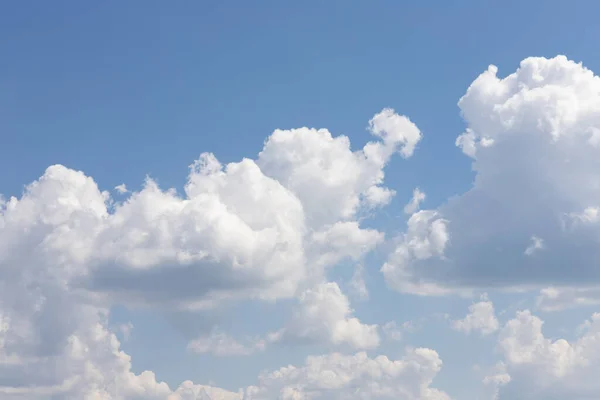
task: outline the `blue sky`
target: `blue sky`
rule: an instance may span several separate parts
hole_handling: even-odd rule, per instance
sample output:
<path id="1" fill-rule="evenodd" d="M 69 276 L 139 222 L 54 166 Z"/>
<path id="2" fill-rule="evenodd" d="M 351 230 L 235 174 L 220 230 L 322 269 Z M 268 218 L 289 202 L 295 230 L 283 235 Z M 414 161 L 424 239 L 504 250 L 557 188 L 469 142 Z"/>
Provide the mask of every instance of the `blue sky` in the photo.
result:
<path id="1" fill-rule="evenodd" d="M 599 72 L 597 2 L 454 1 L 421 2 L 359 1 L 133 2 L 10 2 L 0 11 L 0 170 L 0 190 L 6 202 L 0 212 L 0 290 L 0 372 L 0 399 L 50 398 L 139 399 L 234 399 L 240 387 L 245 399 L 397 398 L 408 399 L 587 399 L 600 388 L 583 382 L 600 371 L 600 347 L 589 345 L 600 331 L 600 317 L 592 318 L 600 303 L 597 243 L 600 185 L 595 150 L 600 127 L 600 82 L 589 70 Z M 304 376 L 309 357 L 349 357 L 360 352 L 421 364 L 420 372 L 394 372 L 384 379 L 365 378 L 372 363 L 336 370 L 342 385 Z M 426 195 L 413 211 L 403 212 L 417 187 Z M 290 364 L 299 368 L 298 376 L 268 374 Z M 88 350 L 89 359 L 75 354 L 75 341 Z M 189 175 L 189 166 L 200 158 L 205 166 Z M 116 334 L 118 344 L 98 338 Z M 373 386 L 389 388 L 389 392 L 374 392 Z M 356 288 L 363 280 L 368 296 Z M 82 372 L 91 364 L 97 373 Z"/>

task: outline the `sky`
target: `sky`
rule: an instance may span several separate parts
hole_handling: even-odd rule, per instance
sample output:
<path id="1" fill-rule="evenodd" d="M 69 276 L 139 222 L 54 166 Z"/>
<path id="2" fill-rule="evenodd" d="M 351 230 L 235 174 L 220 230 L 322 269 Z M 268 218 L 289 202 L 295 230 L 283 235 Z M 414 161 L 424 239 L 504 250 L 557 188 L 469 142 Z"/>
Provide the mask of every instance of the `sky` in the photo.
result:
<path id="1" fill-rule="evenodd" d="M 0 13 L 0 400 L 344 400 L 526 400 L 597 399 L 600 385 L 600 225 L 600 56 L 597 51 L 600 4 L 594 1 L 427 1 L 181 1 L 25 2 L 2 3 Z"/>

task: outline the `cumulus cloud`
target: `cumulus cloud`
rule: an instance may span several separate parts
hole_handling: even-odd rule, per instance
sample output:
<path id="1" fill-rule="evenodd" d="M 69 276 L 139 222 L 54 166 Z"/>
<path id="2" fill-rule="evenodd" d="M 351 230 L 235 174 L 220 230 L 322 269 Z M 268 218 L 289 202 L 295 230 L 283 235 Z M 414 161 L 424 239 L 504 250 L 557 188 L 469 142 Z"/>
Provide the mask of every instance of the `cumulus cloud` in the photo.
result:
<path id="1" fill-rule="evenodd" d="M 264 338 L 234 337 L 215 328 L 189 342 L 189 350 L 221 356 L 250 355 L 275 342 L 316 344 L 361 349 L 376 349 L 382 338 L 399 341 L 403 328 L 391 322 L 382 326 L 360 322 L 329 270 L 348 259 L 354 266 L 385 240 L 384 232 L 362 226 L 362 217 L 389 203 L 396 192 L 384 185 L 384 168 L 395 153 L 410 158 L 422 137 L 417 127 L 408 119 L 387 108 L 368 121 L 374 140 L 353 151 L 346 136 L 335 136 L 325 129 L 275 130 L 257 157 L 223 165 L 213 154 L 204 153 L 192 164 L 183 193 L 163 189 L 149 177 L 140 191 L 130 193 L 124 184 L 114 188 L 125 198 L 117 203 L 88 176 L 60 165 L 51 166 L 17 198 L 0 199 L 0 397 L 4 399 L 166 399 L 175 400 L 198 399 L 449 399 L 448 395 L 430 386 L 443 364 L 435 351 L 419 347 L 395 362 L 384 356 L 330 354 L 308 357 L 304 365 L 283 367 L 260 375 L 256 384 L 236 392 L 186 381 L 173 389 L 148 370 L 137 375 L 107 321 L 112 306 L 151 307 L 162 312 L 193 311 L 217 310 L 234 301 L 296 299 L 297 303 L 284 327 Z M 393 241 L 394 249 L 380 269 L 390 289 L 421 295 L 470 293 L 474 288 L 542 288 L 537 307 L 548 312 L 576 305 L 600 305 L 600 272 L 598 268 L 600 225 L 600 79 L 581 65 L 560 57 L 524 59 L 517 71 L 502 79 L 493 65 L 473 82 L 458 104 L 468 126 L 455 143 L 472 160 L 475 177 L 472 189 L 433 210 L 418 210 L 426 195 L 416 188 L 404 211 L 409 215 L 405 232 Z M 594 398 L 600 390 L 600 314 L 594 314 L 574 339 L 551 339 L 542 334 L 543 320 L 523 310 L 501 329 L 491 302 L 485 298 L 469 307 L 469 314 L 451 324 L 457 330 L 489 335 L 499 330 L 498 349 L 504 358 L 483 381 L 498 399 L 541 399 Z M 359 297 L 368 298 L 361 265 L 356 269 L 350 286 Z M 117 326 L 127 340 L 130 325 Z"/>
<path id="2" fill-rule="evenodd" d="M 394 192 L 383 185 L 383 169 L 394 152 L 409 157 L 421 136 L 415 125 L 388 109 L 372 118 L 370 129 L 376 140 L 353 152 L 346 136 L 333 137 L 327 130 L 301 129 L 288 131 L 276 130 L 268 139 L 257 159 L 222 165 L 213 154 L 205 153 L 192 165 L 183 194 L 161 188 L 150 178 L 141 190 L 114 204 L 108 192 L 100 190 L 92 178 L 60 165 L 50 166 L 39 179 L 27 186 L 22 196 L 0 201 L 0 397 L 8 399 L 143 399 L 232 398 L 226 391 L 185 383 L 175 391 L 155 379 L 153 372 L 132 373 L 129 356 L 120 350 L 120 343 L 108 327 L 107 316 L 111 306 L 118 304 L 131 308 L 149 306 L 162 311 L 214 309 L 227 302 L 245 299 L 269 300 L 300 297 L 332 318 L 323 337 L 336 343 L 348 342 L 359 347 L 369 347 L 377 341 L 376 327 L 361 324 L 349 311 L 347 300 L 336 287 L 313 289 L 330 268 L 346 258 L 358 259 L 383 240 L 383 233 L 359 226 L 362 212 L 387 204 Z M 242 345 L 225 335 L 214 334 L 191 343 L 197 350 L 216 343 L 222 352 L 241 351 Z M 336 305 L 331 313 L 318 306 L 319 296 L 330 296 Z M 125 185 L 115 190 L 125 192 Z"/>
<path id="3" fill-rule="evenodd" d="M 397 246 L 381 269 L 388 285 L 399 291 L 416 294 L 446 294 L 448 290 L 435 283 L 419 281 L 418 277 L 412 275 L 411 266 L 416 262 L 434 259 L 444 260 L 444 252 L 449 240 L 446 220 L 440 217 L 437 212 L 430 210 L 423 210 L 412 214 L 407 223 L 407 231 L 399 238 Z"/>
<path id="4" fill-rule="evenodd" d="M 271 336 L 271 341 L 322 343 L 327 343 L 333 345 L 345 345 L 355 348 L 374 348 L 379 345 L 380 339 L 377 325 L 369 325 L 361 323 L 359 319 L 352 316 L 353 312 L 348 299 L 341 291 L 336 283 L 330 282 L 321 284 L 302 293 L 299 298 L 299 305 L 287 326 Z"/>
<path id="5" fill-rule="evenodd" d="M 485 294 L 480 302 L 473 304 L 469 307 L 469 312 L 464 319 L 457 320 L 453 321 L 452 326 L 455 330 L 464 332 L 468 334 L 477 331 L 484 335 L 488 335 L 499 329 L 499 322 L 496 317 L 493 303 L 486 298 Z"/>
<path id="6" fill-rule="evenodd" d="M 597 397 L 600 386 L 596 378 L 600 372 L 600 314 L 595 314 L 584 324 L 579 336 L 573 342 L 562 339 L 553 340 L 545 337 L 542 331 L 543 321 L 526 310 L 518 312 L 515 318 L 507 322 L 500 332 L 499 339 L 499 347 L 504 357 L 506 368 L 506 373 L 510 376 L 499 389 L 499 399 L 525 398 L 530 399 L 557 399 L 571 398 L 584 399 Z"/>
<path id="7" fill-rule="evenodd" d="M 407 352 L 403 358 L 395 361 L 383 356 L 369 358 L 365 352 L 348 355 L 336 353 L 320 356 L 308 357 L 304 366 L 298 367 L 291 365 L 260 376 L 258 385 L 246 389 L 246 398 L 250 400 L 284 399 L 295 400 L 306 399 L 323 400 L 327 399 L 336 400 L 368 399 L 381 400 L 385 399 L 404 400 L 450 400 L 449 396 L 442 391 L 429 387 L 442 366 L 442 362 L 437 353 L 431 349 L 419 348 Z"/>
<path id="8" fill-rule="evenodd" d="M 352 152 L 346 136 L 333 137 L 328 131 L 303 128 L 288 131 L 276 130 L 267 140 L 256 161 L 248 159 L 222 166 L 213 154 L 204 154 L 192 166 L 183 198 L 172 191 L 161 191 L 153 180 L 148 180 L 143 190 L 133 194 L 98 224 L 94 245 L 98 248 L 85 283 L 94 291 L 110 292 L 115 297 L 124 296 L 130 301 L 151 302 L 191 308 L 209 306 L 223 299 L 244 297 L 269 299 L 294 297 L 304 283 L 309 286 L 320 280 L 328 267 L 347 257 L 356 259 L 382 241 L 383 234 L 372 229 L 361 229 L 357 218 L 361 211 L 386 204 L 388 199 L 373 195 L 374 191 L 393 193 L 383 186 L 383 168 L 394 153 L 403 150 L 414 141 L 418 129 L 405 118 L 386 110 L 373 118 L 371 132 L 382 140 L 368 143 L 362 150 Z"/>
<path id="9" fill-rule="evenodd" d="M 428 257 L 414 257 L 406 240 L 401 240 L 397 250 L 390 257 L 383 271 L 391 287 L 402 291 L 429 294 L 445 293 L 442 289 L 497 287 L 506 288 L 591 285 L 600 282 L 600 269 L 595 267 L 600 252 L 596 239 L 600 233 L 596 211 L 600 205 L 600 166 L 598 133 L 600 129 L 600 78 L 580 64 L 560 56 L 550 59 L 533 57 L 523 60 L 516 71 L 502 79 L 493 65 L 474 81 L 458 104 L 467 126 L 466 130 L 457 140 L 457 144 L 472 161 L 475 178 L 472 188 L 466 193 L 450 199 L 435 211 L 424 211 L 441 219 L 430 218 L 420 232 L 427 232 L 437 223 L 438 228 L 444 226 L 444 241 L 440 241 L 436 252 L 428 252 Z M 531 232 L 543 232 L 543 241 L 534 241 L 529 256 L 523 252 L 531 242 Z M 409 221 L 408 232 L 414 231 L 414 221 Z"/>
<path id="10" fill-rule="evenodd" d="M 259 156 L 257 164 L 264 173 L 295 194 L 302 204 L 309 222 L 312 226 L 319 227 L 352 218 L 362 209 L 368 209 L 387 204 L 395 192 L 381 185 L 384 177 L 383 168 L 393 154 L 399 151 L 404 157 L 411 157 L 415 146 L 421 138 L 421 134 L 417 127 L 406 117 L 400 116 L 390 109 L 385 109 L 370 120 L 370 132 L 381 140 L 366 144 L 362 150 L 351 152 L 349 138 L 342 136 L 333 137 L 329 131 L 304 128 L 287 131 L 277 130 L 270 136 Z"/>

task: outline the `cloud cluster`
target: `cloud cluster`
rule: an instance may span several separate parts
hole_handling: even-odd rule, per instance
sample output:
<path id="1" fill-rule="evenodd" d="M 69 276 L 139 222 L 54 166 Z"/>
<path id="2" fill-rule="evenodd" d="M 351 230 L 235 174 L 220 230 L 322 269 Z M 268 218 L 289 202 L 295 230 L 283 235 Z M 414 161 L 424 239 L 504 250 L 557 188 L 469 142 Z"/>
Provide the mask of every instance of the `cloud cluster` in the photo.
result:
<path id="1" fill-rule="evenodd" d="M 545 399 L 557 400 L 566 398 L 581 399 L 595 399 L 600 389 L 600 385 L 595 377 L 600 373 L 600 313 L 595 313 L 575 330 L 575 339 L 552 339 L 543 334 L 543 320 L 527 309 L 517 311 L 515 317 L 509 320 L 501 327 L 495 316 L 493 303 L 485 296 L 482 301 L 469 307 L 469 313 L 465 319 L 453 321 L 452 328 L 466 332 L 478 331 L 483 335 L 496 334 L 497 344 L 496 351 L 503 358 L 487 371 L 483 377 L 484 393 L 483 397 L 495 400 L 522 399 L 538 400 Z"/>
<path id="2" fill-rule="evenodd" d="M 185 383 L 173 392 L 165 383 L 157 382 L 152 372 L 132 374 L 129 357 L 121 351 L 118 339 L 108 328 L 109 307 L 118 304 L 131 308 L 150 306 L 161 311 L 215 309 L 228 302 L 244 299 L 270 300 L 300 296 L 302 318 L 332 318 L 316 333 L 305 331 L 306 337 L 370 348 L 378 342 L 376 327 L 364 325 L 351 315 L 348 301 L 335 284 L 324 284 L 327 270 L 346 258 L 358 259 L 383 240 L 383 233 L 361 227 L 358 219 L 362 212 L 388 203 L 394 192 L 383 186 L 383 169 L 394 152 L 409 157 L 421 136 L 419 130 L 406 118 L 386 109 L 372 119 L 369 127 L 376 140 L 357 151 L 351 151 L 349 140 L 343 136 L 333 137 L 327 130 L 302 129 L 273 132 L 256 161 L 248 159 L 222 166 L 213 154 L 205 153 L 192 165 L 183 196 L 172 190 L 163 190 L 149 177 L 142 189 L 115 203 L 108 192 L 101 191 L 92 178 L 60 165 L 49 166 L 41 178 L 27 186 L 21 198 L 12 197 L 0 204 L 0 391 L 2 398 L 153 399 L 226 396 L 206 387 Z M 215 330 L 210 336 L 197 338 L 189 347 L 198 352 L 212 351 L 224 355 L 250 352 L 264 347 L 262 342 L 243 344 Z M 339 307 L 330 310 L 322 301 L 333 300 Z M 115 189 L 123 196 L 128 189 L 122 184 Z M 346 328 L 360 336 L 348 335 Z"/>
<path id="3" fill-rule="evenodd" d="M 405 236 L 382 270 L 392 287 L 402 291 L 429 294 L 447 293 L 442 289 L 473 288 L 525 288 L 529 287 L 595 285 L 600 284 L 600 270 L 595 265 L 600 255 L 597 241 L 600 231 L 595 211 L 600 203 L 600 78 L 591 71 L 563 56 L 552 58 L 526 58 L 515 72 L 503 78 L 497 77 L 498 69 L 492 65 L 474 81 L 458 104 L 467 125 L 465 132 L 458 137 L 456 144 L 471 159 L 475 177 L 472 189 L 452 199 L 434 211 L 425 210 L 418 231 L 412 216 Z M 431 241 L 433 231 L 438 233 L 437 237 L 445 240 Z M 411 243 L 429 243 L 417 247 Z M 426 249 L 419 254 L 415 249 Z"/>
<path id="4" fill-rule="evenodd" d="M 377 348 L 383 337 L 399 341 L 402 329 L 393 322 L 381 325 L 361 323 L 330 271 L 347 259 L 357 267 L 349 285 L 362 300 L 370 298 L 363 276 L 364 256 L 386 240 L 384 232 L 361 226 L 362 217 L 389 203 L 396 192 L 384 185 L 384 168 L 395 153 L 410 158 L 422 136 L 412 121 L 386 108 L 368 122 L 374 140 L 354 152 L 347 137 L 334 135 L 324 129 L 275 130 L 256 158 L 222 165 L 213 154 L 203 153 L 191 167 L 183 193 L 162 189 L 149 177 L 139 192 L 130 192 L 124 184 L 116 187 L 118 202 L 83 173 L 60 165 L 50 166 L 39 179 L 27 186 L 22 196 L 0 201 L 0 398 L 11 400 L 29 399 L 170 400 L 364 399 L 447 400 L 449 395 L 431 386 L 443 363 L 436 351 L 427 348 L 409 349 L 399 361 L 360 352 L 348 355 L 336 352 L 306 358 L 305 364 L 262 373 L 255 384 L 235 392 L 187 381 L 172 389 L 148 371 L 136 375 L 108 322 L 111 306 L 150 307 L 164 313 L 183 311 L 200 320 L 204 310 L 219 311 L 234 302 L 290 299 L 295 303 L 283 328 L 260 337 L 235 337 L 214 327 L 188 343 L 190 351 L 225 356 L 247 356 L 278 343 L 307 343 L 356 350 Z M 426 195 L 417 188 L 404 210 L 408 217 L 406 229 L 397 239 L 381 270 L 390 289 L 421 295 L 469 294 L 480 288 L 539 288 L 538 307 L 548 312 L 576 305 L 600 305 L 600 246 L 600 78 L 582 66 L 560 56 L 552 59 L 527 58 L 514 73 L 500 79 L 494 66 L 479 76 L 458 103 L 468 127 L 455 143 L 472 160 L 475 177 L 472 189 L 435 209 L 419 210 Z M 600 390 L 596 377 L 600 372 L 600 314 L 594 314 L 575 339 L 551 339 L 542 334 L 543 321 L 525 309 L 501 328 L 491 301 L 485 297 L 471 306 L 465 318 L 453 321 L 452 328 L 467 333 L 498 334 L 498 349 L 503 358 L 483 381 L 498 399 L 540 399 L 593 398 Z M 126 338 L 132 325 L 119 327 Z"/>
<path id="5" fill-rule="evenodd" d="M 437 400 L 449 400 L 448 394 L 430 387 L 431 382 L 442 366 L 442 362 L 437 353 L 431 349 L 419 348 L 410 351 L 400 360 L 391 360 L 384 356 L 370 358 L 363 352 L 350 355 L 335 353 L 323 356 L 312 356 L 307 358 L 305 365 L 300 367 L 290 366 L 259 376 L 259 385 L 247 388 L 247 398 L 255 400 L 280 399 L 290 400 L 313 399 L 350 400 L 354 399 Z"/>
<path id="6" fill-rule="evenodd" d="M 515 318 L 507 322 L 499 333 L 499 348 L 504 357 L 507 378 L 500 384 L 499 399 L 525 398 L 530 399 L 554 399 L 575 398 L 580 399 L 595 398 L 600 390 L 600 385 L 596 378 L 600 372 L 600 314 L 595 314 L 579 328 L 580 334 L 573 342 L 562 339 L 553 340 L 545 337 L 542 331 L 543 321 L 526 310 L 517 313 Z"/>

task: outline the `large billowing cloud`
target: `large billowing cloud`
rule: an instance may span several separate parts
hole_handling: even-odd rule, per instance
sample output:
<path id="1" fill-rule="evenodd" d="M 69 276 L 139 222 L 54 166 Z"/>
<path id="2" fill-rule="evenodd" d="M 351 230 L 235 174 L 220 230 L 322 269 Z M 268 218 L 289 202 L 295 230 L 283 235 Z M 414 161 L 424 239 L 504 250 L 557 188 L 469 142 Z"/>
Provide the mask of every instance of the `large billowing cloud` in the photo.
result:
<path id="1" fill-rule="evenodd" d="M 435 211 L 427 210 L 414 214 L 410 219 L 407 233 L 382 270 L 391 286 L 401 291 L 424 294 L 444 294 L 450 289 L 484 287 L 502 287 L 579 286 L 600 284 L 600 245 L 600 219 L 597 212 L 600 202 L 600 78 L 581 65 L 560 56 L 552 59 L 530 58 L 523 61 L 517 71 L 504 78 L 497 77 L 497 68 L 492 66 L 474 81 L 458 104 L 468 128 L 455 142 L 472 161 L 475 178 L 472 188 L 466 193 L 451 199 Z"/>
<path id="2" fill-rule="evenodd" d="M 161 191 L 151 179 L 141 192 L 132 194 L 123 204 L 117 204 L 111 212 L 105 209 L 103 197 L 91 181 L 87 180 L 86 194 L 94 197 L 94 205 L 83 204 L 81 208 L 90 207 L 99 215 L 89 221 L 83 237 L 91 241 L 84 246 L 90 250 L 79 262 L 86 265 L 86 273 L 80 276 L 80 285 L 98 292 L 108 292 L 124 300 L 191 308 L 209 307 L 220 300 L 244 297 L 270 299 L 290 297 L 322 280 L 327 268 L 348 257 L 357 259 L 383 240 L 383 234 L 371 229 L 362 229 L 357 220 L 361 212 L 387 203 L 394 192 L 382 186 L 384 166 L 395 151 L 409 156 L 421 135 L 413 123 L 389 110 L 385 110 L 371 120 L 371 131 L 382 140 L 366 144 L 364 149 L 353 152 L 346 136 L 333 137 L 327 130 L 300 129 L 289 131 L 276 131 L 268 139 L 256 162 L 248 159 L 222 166 L 212 154 L 204 154 L 192 167 L 183 198 L 171 191 Z M 27 194 L 35 204 L 53 200 L 52 195 L 43 192 L 48 185 L 61 185 L 65 179 L 76 191 L 85 178 L 61 166 L 50 167 L 40 184 L 39 195 Z M 71 213 L 70 204 L 63 204 L 64 212 Z"/>
<path id="3" fill-rule="evenodd" d="M 383 185 L 383 169 L 394 152 L 409 157 L 420 138 L 420 131 L 409 120 L 386 109 L 371 120 L 371 130 L 377 140 L 354 152 L 346 136 L 333 137 L 328 131 L 305 129 L 277 131 L 268 139 L 256 162 L 248 159 L 222 166 L 212 154 L 203 154 L 192 167 L 183 195 L 161 189 L 149 178 L 141 191 L 132 193 L 123 203 L 114 203 L 107 192 L 101 192 L 91 177 L 57 164 L 48 168 L 40 179 L 29 185 L 21 197 L 0 202 L 0 397 L 11 399 L 103 399 L 228 398 L 216 389 L 186 383 L 174 391 L 154 378 L 150 371 L 137 376 L 131 372 L 129 357 L 121 351 L 117 338 L 108 329 L 107 318 L 111 305 L 150 306 L 163 311 L 215 309 L 224 303 L 241 299 L 265 299 L 294 298 L 302 293 L 320 293 L 328 270 L 345 258 L 358 259 L 383 240 L 383 233 L 359 226 L 360 213 L 387 204 L 394 192 Z M 349 303 L 338 287 L 341 308 L 332 315 L 333 322 L 366 331 L 357 347 L 367 347 L 379 338 L 350 314 Z M 248 349 L 225 334 L 213 331 L 212 342 L 191 342 L 190 347 L 200 352 L 218 342 L 223 353 L 245 353 Z M 349 341 L 336 328 L 312 338 L 335 342 Z M 300 299 L 313 300 L 309 294 Z"/>

